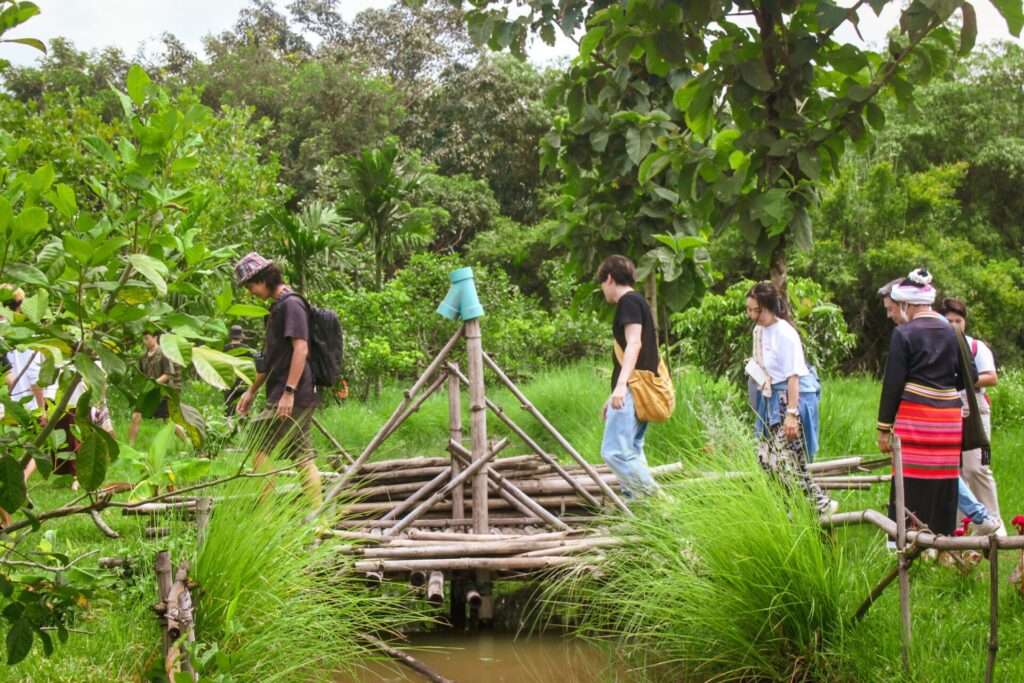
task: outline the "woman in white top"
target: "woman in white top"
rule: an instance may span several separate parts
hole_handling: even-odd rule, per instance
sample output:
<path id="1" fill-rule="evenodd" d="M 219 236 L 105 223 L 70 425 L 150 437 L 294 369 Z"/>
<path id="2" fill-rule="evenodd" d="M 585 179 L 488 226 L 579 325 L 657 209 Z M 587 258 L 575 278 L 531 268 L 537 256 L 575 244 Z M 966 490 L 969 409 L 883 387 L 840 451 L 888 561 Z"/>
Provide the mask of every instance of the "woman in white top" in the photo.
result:
<path id="1" fill-rule="evenodd" d="M 818 445 L 818 405 L 820 397 L 820 381 L 806 364 L 799 334 L 789 321 L 777 289 L 770 281 L 757 283 L 747 294 L 747 312 L 755 327 L 751 375 L 757 385 L 757 431 L 760 441 L 758 452 L 760 464 L 767 472 L 776 476 L 786 485 L 797 484 L 820 512 L 833 513 L 839 507 L 812 479 L 807 468 L 808 459 L 812 459 Z"/>
<path id="2" fill-rule="evenodd" d="M 989 453 L 983 453 L 981 448 L 961 452 L 961 477 L 975 496 L 987 508 L 988 514 L 1001 521 L 996 485 L 989 461 Z M 978 375 L 975 385 L 977 392 L 977 403 L 986 435 L 991 439 L 991 415 L 990 402 L 984 388 L 997 385 L 998 378 L 993 354 L 985 342 L 965 335 L 969 351 L 974 359 Z M 967 308 L 961 300 L 950 297 L 943 300 L 940 311 L 953 326 L 964 333 L 966 328 Z M 1000 521 L 998 535 L 1006 536 L 1006 526 Z M 967 403 L 965 392 L 961 392 L 963 402 L 966 410 Z"/>

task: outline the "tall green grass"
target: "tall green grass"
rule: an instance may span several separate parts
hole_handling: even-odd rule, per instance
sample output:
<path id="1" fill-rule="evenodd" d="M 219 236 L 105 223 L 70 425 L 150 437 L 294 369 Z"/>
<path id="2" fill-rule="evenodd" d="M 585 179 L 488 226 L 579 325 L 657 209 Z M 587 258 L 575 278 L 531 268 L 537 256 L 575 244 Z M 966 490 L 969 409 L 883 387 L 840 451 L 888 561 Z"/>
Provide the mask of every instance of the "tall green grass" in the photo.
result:
<path id="1" fill-rule="evenodd" d="M 196 633 L 198 642 L 217 643 L 219 650 L 231 657 L 230 674 L 242 680 L 281 681 L 330 679 L 334 672 L 355 670 L 360 661 L 374 654 L 359 636 L 413 621 L 417 617 L 395 597 L 367 591 L 364 584 L 339 561 L 339 556 L 326 544 L 317 543 L 315 525 L 303 521 L 310 508 L 304 497 L 291 494 L 264 495 L 265 482 L 258 480 L 235 480 L 221 490 L 223 500 L 216 505 L 204 543 L 198 548 L 192 575 L 204 592 L 199 602 Z"/>
<path id="2" fill-rule="evenodd" d="M 581 635 L 603 641 L 614 640 L 616 652 L 656 680 L 815 680 L 830 670 L 830 655 L 841 647 L 855 599 L 865 585 L 864 568 L 876 564 L 866 557 L 854 562 L 822 532 L 817 515 L 799 491 L 788 492 L 759 471 L 744 423 L 708 413 L 704 422 L 716 446 L 705 458 L 705 469 L 742 473 L 742 477 L 683 479 L 664 488 L 664 494 L 635 507 L 637 514 L 616 530 L 625 543 L 609 550 L 596 575 L 585 573 L 569 576 L 550 588 L 549 599 L 554 609 L 579 609 Z"/>

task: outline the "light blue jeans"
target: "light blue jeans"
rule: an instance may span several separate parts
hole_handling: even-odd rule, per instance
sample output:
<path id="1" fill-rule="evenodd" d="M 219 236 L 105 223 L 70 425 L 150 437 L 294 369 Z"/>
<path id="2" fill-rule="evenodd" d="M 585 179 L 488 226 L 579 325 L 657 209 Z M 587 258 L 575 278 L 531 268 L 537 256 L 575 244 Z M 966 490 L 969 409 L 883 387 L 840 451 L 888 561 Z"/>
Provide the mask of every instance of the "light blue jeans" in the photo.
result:
<path id="1" fill-rule="evenodd" d="M 958 506 L 965 516 L 969 517 L 974 524 L 981 524 L 988 515 L 988 510 L 974 495 L 962 477 L 958 479 Z"/>
<path id="2" fill-rule="evenodd" d="M 602 458 L 619 480 L 620 485 L 628 497 L 637 497 L 653 494 L 657 490 L 657 486 L 650 472 L 643 450 L 644 438 L 649 423 L 637 420 L 631 392 L 627 389 L 624 406 L 616 410 L 609 405 L 606 414 L 606 421 L 601 450 Z"/>

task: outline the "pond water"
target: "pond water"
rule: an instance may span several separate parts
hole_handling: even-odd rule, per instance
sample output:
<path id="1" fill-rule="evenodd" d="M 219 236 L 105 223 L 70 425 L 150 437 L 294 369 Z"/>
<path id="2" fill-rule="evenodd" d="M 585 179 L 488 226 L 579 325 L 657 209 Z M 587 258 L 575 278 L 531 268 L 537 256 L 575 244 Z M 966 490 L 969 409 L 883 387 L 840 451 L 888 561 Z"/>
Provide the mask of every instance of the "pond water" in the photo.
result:
<path id="1" fill-rule="evenodd" d="M 426 664 L 438 673 L 458 683 L 600 683 L 605 681 L 627 683 L 632 680 L 626 672 L 610 664 L 607 653 L 598 647 L 567 636 L 555 634 L 517 636 L 513 634 L 496 632 L 422 634 L 410 636 L 410 643 L 398 646 Z M 367 663 L 366 668 L 356 677 L 347 676 L 334 679 L 340 683 L 419 682 L 426 679 L 406 667 L 389 660 Z"/>

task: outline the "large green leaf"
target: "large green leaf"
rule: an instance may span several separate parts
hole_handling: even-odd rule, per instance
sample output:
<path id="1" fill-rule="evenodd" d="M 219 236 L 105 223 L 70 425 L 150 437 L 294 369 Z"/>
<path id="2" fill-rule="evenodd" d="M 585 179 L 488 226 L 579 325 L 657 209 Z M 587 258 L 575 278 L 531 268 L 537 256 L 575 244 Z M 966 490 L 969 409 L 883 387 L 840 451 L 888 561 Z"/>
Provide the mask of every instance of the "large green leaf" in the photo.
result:
<path id="1" fill-rule="evenodd" d="M 234 383 L 235 372 L 233 368 L 237 358 L 205 346 L 194 347 L 192 353 L 192 365 L 203 380 L 216 387 L 222 389 L 230 388 L 228 382 Z"/>
<path id="2" fill-rule="evenodd" d="M 268 310 L 262 306 L 251 304 L 233 304 L 223 313 L 229 317 L 256 317 L 260 318 L 264 317 L 268 314 Z"/>
<path id="3" fill-rule="evenodd" d="M 129 95 L 136 106 L 141 106 L 145 100 L 146 94 L 146 88 L 151 82 L 150 78 L 137 62 L 130 67 L 127 78 L 127 90 Z"/>
<path id="4" fill-rule="evenodd" d="M 1021 32 L 1024 27 L 1024 7 L 1021 0 L 992 0 L 993 4 L 1006 21 L 1009 31 L 1013 36 L 1020 37 Z"/>
<path id="5" fill-rule="evenodd" d="M 21 307 L 21 311 L 28 319 L 34 323 L 39 324 L 48 313 L 48 307 L 49 295 L 46 289 L 40 289 L 33 295 L 24 299 Z"/>
<path id="6" fill-rule="evenodd" d="M 111 460 L 109 445 L 95 430 L 89 430 L 76 453 L 76 470 L 78 481 L 87 490 L 96 490 L 102 485 Z"/>
<path id="7" fill-rule="evenodd" d="M 14 513 L 24 504 L 27 493 L 22 468 L 19 462 L 9 455 L 0 456 L 0 507 L 10 513 Z"/>
<path id="8" fill-rule="evenodd" d="M 33 631 L 32 626 L 29 620 L 23 616 L 14 621 L 6 637 L 7 659 L 7 665 L 12 666 L 22 661 L 29 653 L 31 649 L 33 640 Z"/>
<path id="9" fill-rule="evenodd" d="M 205 420 L 200 412 L 190 405 L 182 403 L 179 401 L 171 401 L 169 404 L 169 412 L 172 419 L 175 423 L 183 427 L 194 447 L 199 448 L 205 439 L 206 435 L 206 425 Z"/>
<path id="10" fill-rule="evenodd" d="M 187 339 L 177 334 L 169 333 L 161 334 L 160 341 L 160 347 L 164 354 L 171 360 L 181 366 L 188 366 L 192 360 L 192 345 Z"/>
<path id="11" fill-rule="evenodd" d="M 23 283 L 38 286 L 48 286 L 49 282 L 45 274 L 34 266 L 26 264 L 16 264 L 9 265 L 6 272 L 8 276 L 15 282 L 21 284 Z"/>
<path id="12" fill-rule="evenodd" d="M 88 147 L 108 164 L 112 168 L 117 168 L 118 164 L 111 146 L 104 140 L 97 136 L 86 136 L 82 139 Z"/>
<path id="13" fill-rule="evenodd" d="M 24 208 L 14 219 L 14 228 L 12 232 L 12 238 L 16 240 L 27 237 L 31 237 L 46 227 L 48 222 L 48 215 L 44 208 L 36 206 Z"/>
<path id="14" fill-rule="evenodd" d="M 167 292 L 167 285 L 164 277 L 168 272 L 167 266 L 158 260 L 145 254 L 133 254 L 129 256 L 129 260 L 133 267 L 144 277 L 152 283 L 161 296 L 166 296 Z"/>

